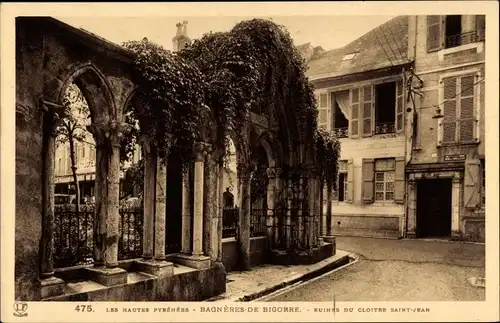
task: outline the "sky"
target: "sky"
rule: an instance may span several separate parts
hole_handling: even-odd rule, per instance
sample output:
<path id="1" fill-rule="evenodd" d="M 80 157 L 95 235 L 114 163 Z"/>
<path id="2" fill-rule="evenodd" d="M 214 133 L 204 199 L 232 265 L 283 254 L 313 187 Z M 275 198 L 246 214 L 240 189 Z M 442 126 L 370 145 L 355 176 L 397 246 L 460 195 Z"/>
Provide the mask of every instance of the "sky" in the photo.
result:
<path id="1" fill-rule="evenodd" d="M 75 27 L 82 28 L 115 43 L 119 44 L 131 40 L 139 40 L 145 37 L 161 45 L 167 49 L 172 50 L 172 40 L 176 32 L 176 23 L 188 20 L 187 33 L 191 39 L 199 38 L 204 34 L 208 32 L 228 31 L 237 23 L 243 20 L 251 19 L 256 17 L 232 16 L 211 16 L 203 17 L 197 16 L 135 17 L 54 17 Z M 326 50 L 342 47 L 379 25 L 395 16 L 331 16 L 305 16 L 274 16 L 257 18 L 271 18 L 274 22 L 284 25 L 290 33 L 296 46 L 309 42 L 314 46 L 321 46 Z"/>

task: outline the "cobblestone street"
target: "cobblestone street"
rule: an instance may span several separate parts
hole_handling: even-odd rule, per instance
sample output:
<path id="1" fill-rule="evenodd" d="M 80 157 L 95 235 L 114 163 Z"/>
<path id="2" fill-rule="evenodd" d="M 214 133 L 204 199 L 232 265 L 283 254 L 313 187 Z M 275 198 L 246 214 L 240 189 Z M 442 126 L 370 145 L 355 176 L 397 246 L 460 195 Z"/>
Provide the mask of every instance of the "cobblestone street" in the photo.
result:
<path id="1" fill-rule="evenodd" d="M 480 301 L 485 299 L 485 289 L 470 285 L 468 281 L 469 277 L 484 277 L 484 258 L 485 252 L 484 245 L 442 241 L 408 240 L 390 240 L 365 238 L 337 237 L 337 245 L 339 249 L 345 250 L 359 255 L 359 261 L 351 266 L 300 286 L 266 301 L 331 301 L 335 294 L 336 301 Z"/>

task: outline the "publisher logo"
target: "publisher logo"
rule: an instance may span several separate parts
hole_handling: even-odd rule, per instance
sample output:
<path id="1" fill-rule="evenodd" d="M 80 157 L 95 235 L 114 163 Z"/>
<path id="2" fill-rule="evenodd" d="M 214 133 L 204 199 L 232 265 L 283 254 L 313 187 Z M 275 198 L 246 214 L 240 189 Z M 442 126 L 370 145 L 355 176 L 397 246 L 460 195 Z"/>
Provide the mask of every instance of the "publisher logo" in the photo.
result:
<path id="1" fill-rule="evenodd" d="M 13 307 L 14 309 L 14 315 L 18 317 L 24 317 L 28 315 L 26 312 L 28 307 L 28 304 L 24 302 L 16 302 Z"/>

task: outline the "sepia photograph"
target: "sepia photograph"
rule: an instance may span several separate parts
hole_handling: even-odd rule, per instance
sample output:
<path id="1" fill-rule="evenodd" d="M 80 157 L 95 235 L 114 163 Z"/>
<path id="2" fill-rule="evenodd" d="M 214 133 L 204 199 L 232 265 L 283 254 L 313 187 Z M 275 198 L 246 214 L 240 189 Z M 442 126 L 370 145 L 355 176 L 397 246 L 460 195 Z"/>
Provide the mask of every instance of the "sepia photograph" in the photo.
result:
<path id="1" fill-rule="evenodd" d="M 498 137 L 487 137 L 488 118 L 498 119 L 498 100 L 488 100 L 487 76 L 498 96 L 498 66 L 486 67 L 486 44 L 498 49 L 498 36 L 490 38 L 486 26 L 498 25 L 498 16 L 483 11 L 448 10 L 442 4 L 441 12 L 373 10 L 370 15 L 325 13 L 284 15 L 262 7 L 262 11 L 215 14 L 178 9 L 167 16 L 149 14 L 85 14 L 26 14 L 13 16 L 12 89 L 2 85 L 2 94 L 12 91 L 12 124 L 2 116 L 2 147 L 7 131 L 11 131 L 13 151 L 2 148 L 2 165 L 11 159 L 13 168 L 2 168 L 2 187 L 6 178 L 11 178 L 12 213 L 2 212 L 2 221 L 9 216 L 12 230 L 9 278 L 2 263 L 2 294 L 7 280 L 12 284 L 13 301 L 1 297 L 5 313 L 19 321 L 38 305 L 61 307 L 69 315 L 87 315 L 85 320 L 113 319 L 113 313 L 133 315 L 133 319 L 165 319 L 165 315 L 198 314 L 198 320 L 214 319 L 269 320 L 271 314 L 295 319 L 328 321 L 349 320 L 349 312 L 379 320 L 385 314 L 419 313 L 419 320 L 433 320 L 439 307 L 425 304 L 485 304 L 489 287 L 498 300 L 498 268 L 488 272 L 486 257 L 498 265 L 498 235 L 489 251 L 486 232 L 497 235 L 498 223 L 487 230 L 486 201 L 494 202 L 488 217 L 499 215 L 495 190 L 487 195 L 486 160 L 498 167 Z M 6 261 L 6 227 L 2 222 L 2 262 Z M 488 177 L 496 191 L 498 175 Z M 2 115 L 9 108 L 2 100 Z M 42 321 L 57 319 L 48 315 Z"/>

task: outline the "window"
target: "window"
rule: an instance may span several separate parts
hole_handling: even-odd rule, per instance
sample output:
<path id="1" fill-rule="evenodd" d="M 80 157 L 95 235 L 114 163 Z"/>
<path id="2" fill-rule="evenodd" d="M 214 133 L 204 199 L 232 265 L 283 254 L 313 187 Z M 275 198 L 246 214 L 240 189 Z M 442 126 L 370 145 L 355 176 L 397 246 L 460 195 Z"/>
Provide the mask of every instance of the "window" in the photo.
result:
<path id="1" fill-rule="evenodd" d="M 338 176 L 337 187 L 335 191 L 334 192 L 334 199 L 340 202 L 348 201 L 347 200 L 348 185 L 347 172 L 347 161 L 343 160 L 345 161 L 339 161 L 339 171 Z"/>
<path id="2" fill-rule="evenodd" d="M 477 136 L 475 128 L 476 124 L 475 102 L 476 92 L 475 80 L 478 75 L 470 74 L 462 76 L 445 78 L 442 80 L 443 118 L 439 121 L 440 131 L 440 143 L 448 144 L 453 143 L 467 143 L 474 142 Z"/>
<path id="3" fill-rule="evenodd" d="M 485 204 L 485 198 L 486 194 L 485 187 L 486 174 L 485 169 L 485 159 L 482 159 L 480 160 L 481 164 L 481 204 L 484 208 Z"/>
<path id="4" fill-rule="evenodd" d="M 375 86 L 375 134 L 395 133 L 395 122 L 396 118 L 395 111 L 396 104 L 395 100 L 396 96 L 396 83 L 394 82 L 380 84 Z"/>
<path id="5" fill-rule="evenodd" d="M 348 137 L 349 122 L 347 118 L 347 114 L 349 110 L 349 91 L 342 91 L 344 92 L 331 93 L 331 104 L 332 108 L 331 110 L 333 114 L 332 118 L 333 122 L 332 127 L 338 139 Z"/>
<path id="6" fill-rule="evenodd" d="M 483 41 L 485 33 L 485 15 L 449 15 L 445 16 L 431 15 L 427 17 L 427 48 L 428 52 L 436 51 L 445 48 L 451 48 L 472 43 Z"/>
<path id="7" fill-rule="evenodd" d="M 394 201 L 394 191 L 395 169 L 395 159 L 379 159 L 375 160 L 375 201 Z"/>
<path id="8" fill-rule="evenodd" d="M 352 53 L 348 54 L 347 53 L 344 57 L 343 55 L 342 61 L 351 60 L 358 54 L 356 53 Z"/>
<path id="9" fill-rule="evenodd" d="M 323 93 L 319 95 L 318 119 L 318 126 L 327 129 L 328 117 L 327 113 L 328 103 L 328 95 L 325 93 Z"/>

